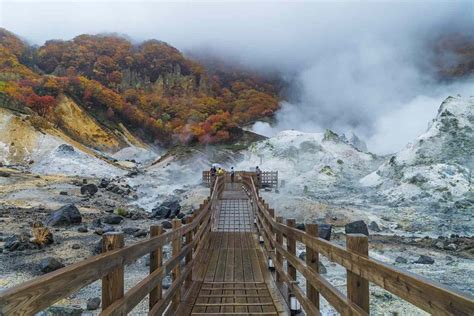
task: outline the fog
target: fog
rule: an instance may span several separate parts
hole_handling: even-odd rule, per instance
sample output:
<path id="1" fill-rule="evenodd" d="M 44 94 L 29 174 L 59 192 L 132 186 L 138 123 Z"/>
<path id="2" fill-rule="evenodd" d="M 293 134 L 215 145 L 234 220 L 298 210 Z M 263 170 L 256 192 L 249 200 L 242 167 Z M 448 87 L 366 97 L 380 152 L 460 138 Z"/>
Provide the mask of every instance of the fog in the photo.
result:
<path id="1" fill-rule="evenodd" d="M 317 132 L 329 127 L 337 132 L 354 131 L 367 141 L 370 150 L 379 153 L 395 152 L 426 129 L 428 123 L 435 115 L 440 104 L 447 96 L 460 94 L 466 96 L 474 94 L 474 81 L 439 83 L 433 77 L 431 44 L 440 35 L 452 33 L 474 34 L 474 6 L 472 2 L 336 2 L 233 2 L 227 1 L 211 2 L 111 1 L 15 1 L 3 0 L 0 5 L 0 25 L 32 42 L 40 45 L 46 40 L 54 38 L 69 39 L 81 33 L 114 32 L 127 35 L 136 41 L 152 38 L 163 40 L 186 52 L 205 50 L 255 69 L 278 71 L 290 84 L 288 99 L 277 114 L 275 124 L 257 123 L 254 129 L 268 136 L 286 128 Z"/>

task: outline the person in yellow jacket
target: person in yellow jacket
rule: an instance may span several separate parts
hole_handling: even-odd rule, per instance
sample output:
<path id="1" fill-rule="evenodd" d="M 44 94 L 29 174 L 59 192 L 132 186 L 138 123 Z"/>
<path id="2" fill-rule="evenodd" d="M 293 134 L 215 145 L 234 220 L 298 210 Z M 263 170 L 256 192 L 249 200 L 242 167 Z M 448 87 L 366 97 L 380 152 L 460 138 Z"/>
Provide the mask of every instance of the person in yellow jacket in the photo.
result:
<path id="1" fill-rule="evenodd" d="M 218 171 L 217 172 L 218 177 L 219 176 L 224 174 L 225 172 L 225 170 L 224 169 L 219 167 Z"/>

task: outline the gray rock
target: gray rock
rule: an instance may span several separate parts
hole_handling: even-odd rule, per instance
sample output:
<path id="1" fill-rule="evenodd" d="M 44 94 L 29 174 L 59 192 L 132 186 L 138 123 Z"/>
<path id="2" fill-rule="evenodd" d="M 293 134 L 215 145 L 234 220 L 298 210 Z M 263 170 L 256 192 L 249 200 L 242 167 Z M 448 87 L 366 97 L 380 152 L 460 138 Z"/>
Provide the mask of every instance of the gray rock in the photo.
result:
<path id="1" fill-rule="evenodd" d="M 122 229 L 123 232 L 128 235 L 132 235 L 140 230 L 139 228 L 133 227 L 127 227 Z"/>
<path id="2" fill-rule="evenodd" d="M 58 194 L 65 196 L 69 195 L 68 194 L 68 192 L 64 191 L 62 191 Z"/>
<path id="3" fill-rule="evenodd" d="M 148 232 L 144 230 L 140 230 L 133 234 L 134 237 L 139 238 L 146 237 L 148 233 Z"/>
<path id="4" fill-rule="evenodd" d="M 83 309 L 79 307 L 70 307 L 56 306 L 52 306 L 50 307 L 49 307 L 43 311 L 39 312 L 36 316 L 79 316 L 83 315 Z"/>
<path id="5" fill-rule="evenodd" d="M 64 267 L 64 265 L 54 257 L 49 257 L 42 259 L 40 262 L 40 268 L 41 272 L 46 273 L 48 273 Z"/>
<path id="6" fill-rule="evenodd" d="M 319 269 L 320 269 L 319 273 L 322 274 L 327 274 L 327 270 L 325 266 L 324 266 L 322 262 L 319 262 Z"/>
<path id="7" fill-rule="evenodd" d="M 101 188 L 107 188 L 110 183 L 110 181 L 104 178 L 102 179 L 101 180 L 98 187 Z"/>
<path id="8" fill-rule="evenodd" d="M 122 217 L 118 215 L 108 215 L 103 218 L 102 217 L 102 222 L 106 223 L 107 224 L 115 225 L 119 224 L 123 221 L 123 217 Z"/>
<path id="9" fill-rule="evenodd" d="M 433 264 L 435 262 L 434 259 L 428 256 L 424 255 L 420 255 L 420 257 L 413 263 L 422 264 Z"/>
<path id="10" fill-rule="evenodd" d="M 101 303 L 101 299 L 99 297 L 95 297 L 90 299 L 87 301 L 87 310 L 97 310 L 99 307 Z"/>
<path id="11" fill-rule="evenodd" d="M 169 218 L 177 216 L 181 210 L 180 200 L 176 197 L 171 197 L 152 210 L 152 212 L 151 217 L 158 218 L 158 219 Z"/>
<path id="12" fill-rule="evenodd" d="M 74 249 L 79 249 L 82 247 L 78 244 L 73 244 L 71 248 Z"/>
<path id="13" fill-rule="evenodd" d="M 80 191 L 82 195 L 89 195 L 91 196 L 98 192 L 98 187 L 94 184 L 86 184 L 81 187 Z"/>
<path id="14" fill-rule="evenodd" d="M 82 218 L 81 214 L 77 208 L 74 204 L 69 204 L 64 206 L 57 210 L 53 213 L 48 216 L 45 221 L 46 225 L 53 226 L 66 226 L 70 225 L 79 224 L 82 222 Z"/>
<path id="15" fill-rule="evenodd" d="M 397 263 L 405 264 L 408 263 L 407 259 L 399 256 L 395 259 L 396 264 Z"/>
<path id="16" fill-rule="evenodd" d="M 332 227 L 332 225 L 328 224 L 319 224 L 318 227 L 318 234 L 320 238 L 324 239 L 329 241 L 331 237 Z"/>
<path id="17" fill-rule="evenodd" d="M 163 280 L 162 284 L 162 288 L 166 290 L 167 289 L 169 289 L 172 283 L 172 281 L 170 276 L 166 276 Z"/>
<path id="18" fill-rule="evenodd" d="M 375 232 L 381 232 L 381 230 L 377 223 L 374 221 L 372 221 L 369 225 L 369 229 Z"/>
<path id="19" fill-rule="evenodd" d="M 345 230 L 346 234 L 363 234 L 367 236 L 369 235 L 367 226 L 364 221 L 360 220 L 360 221 L 351 222 L 351 223 L 345 225 Z"/>
<path id="20" fill-rule="evenodd" d="M 305 224 L 303 223 L 298 223 L 296 226 L 297 229 L 300 230 L 305 231 Z"/>
<path id="21" fill-rule="evenodd" d="M 23 233 L 19 235 L 10 236 L 3 239 L 4 243 L 5 241 L 4 247 L 6 250 L 13 251 L 21 251 L 31 249 L 35 249 L 37 248 L 35 244 L 31 242 L 30 243 L 30 238 L 31 237 L 26 234 Z"/>
<path id="22" fill-rule="evenodd" d="M 171 229 L 172 227 L 172 226 L 171 222 L 168 221 L 164 221 L 160 224 L 162 224 L 163 228 L 167 229 Z"/>
<path id="23" fill-rule="evenodd" d="M 102 242 L 100 239 L 94 246 L 92 250 L 92 253 L 95 255 L 102 253 Z"/>
<path id="24" fill-rule="evenodd" d="M 56 148 L 56 152 L 58 153 L 67 154 L 75 153 L 74 147 L 70 145 L 66 144 L 61 144 L 60 146 Z"/>
<path id="25" fill-rule="evenodd" d="M 88 232 L 88 228 L 84 226 L 82 226 L 78 228 L 77 231 L 83 233 L 84 233 Z"/>

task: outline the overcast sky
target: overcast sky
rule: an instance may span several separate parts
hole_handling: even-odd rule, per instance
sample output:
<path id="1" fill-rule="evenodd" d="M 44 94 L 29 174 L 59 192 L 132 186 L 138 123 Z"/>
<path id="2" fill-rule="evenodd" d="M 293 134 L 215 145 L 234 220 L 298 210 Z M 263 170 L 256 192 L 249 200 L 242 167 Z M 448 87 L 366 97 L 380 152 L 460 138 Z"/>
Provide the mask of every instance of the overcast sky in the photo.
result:
<path id="1" fill-rule="evenodd" d="M 441 84 L 433 81 L 430 70 L 431 51 L 425 45 L 441 34 L 453 32 L 474 35 L 474 1 L 360 2 L 284 2 L 280 1 L 242 2 L 221 1 L 210 2 L 116 1 L 22 1 L 0 0 L 0 25 L 33 43 L 41 45 L 47 39 L 69 39 L 81 33 L 115 32 L 127 35 L 135 41 L 153 38 L 163 40 L 184 51 L 203 49 L 238 60 L 252 67 L 276 70 L 292 79 L 291 99 L 278 114 L 276 127 L 258 126 L 258 130 L 270 135 L 279 130 L 291 128 L 309 131 L 321 131 L 328 126 L 339 132 L 354 130 L 368 141 L 369 148 L 381 154 L 396 151 L 426 129 L 427 124 L 435 115 L 440 102 L 449 95 L 474 93 L 472 81 Z"/>

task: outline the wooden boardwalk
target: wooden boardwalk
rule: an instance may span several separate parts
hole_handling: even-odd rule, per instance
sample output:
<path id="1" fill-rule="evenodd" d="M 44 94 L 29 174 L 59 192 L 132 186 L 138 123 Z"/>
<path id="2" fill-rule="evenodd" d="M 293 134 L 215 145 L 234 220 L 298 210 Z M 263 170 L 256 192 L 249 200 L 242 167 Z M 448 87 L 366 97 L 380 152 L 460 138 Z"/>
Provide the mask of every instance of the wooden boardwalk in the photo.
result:
<path id="1" fill-rule="evenodd" d="M 243 191 L 241 183 L 226 183 L 218 203 L 217 226 L 210 234 L 210 240 L 207 248 L 203 251 L 205 257 L 201 265 L 196 266 L 194 277 L 194 292 L 191 296 L 178 311 L 177 315 L 288 315 L 288 311 L 282 297 L 274 285 L 272 278 L 268 270 L 267 264 L 256 236 L 250 202 L 247 194 Z"/>

